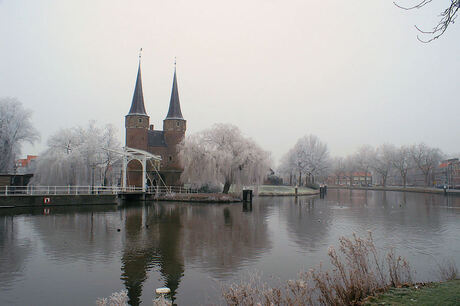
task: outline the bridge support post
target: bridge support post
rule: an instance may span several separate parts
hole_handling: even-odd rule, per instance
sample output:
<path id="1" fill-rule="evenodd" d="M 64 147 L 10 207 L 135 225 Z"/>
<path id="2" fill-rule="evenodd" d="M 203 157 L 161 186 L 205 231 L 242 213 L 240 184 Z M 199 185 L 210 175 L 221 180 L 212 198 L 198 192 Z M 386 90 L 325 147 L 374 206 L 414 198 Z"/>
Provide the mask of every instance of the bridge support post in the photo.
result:
<path id="1" fill-rule="evenodd" d="M 126 187 L 127 181 L 127 158 L 129 158 L 125 155 L 123 155 L 122 162 L 122 172 L 123 172 L 122 176 L 123 176 L 122 181 L 122 185 L 123 191 Z"/>
<path id="2" fill-rule="evenodd" d="M 146 157 L 147 156 L 143 155 L 141 160 L 142 166 L 142 191 L 145 192 L 146 190 L 147 183 L 146 166 Z"/>

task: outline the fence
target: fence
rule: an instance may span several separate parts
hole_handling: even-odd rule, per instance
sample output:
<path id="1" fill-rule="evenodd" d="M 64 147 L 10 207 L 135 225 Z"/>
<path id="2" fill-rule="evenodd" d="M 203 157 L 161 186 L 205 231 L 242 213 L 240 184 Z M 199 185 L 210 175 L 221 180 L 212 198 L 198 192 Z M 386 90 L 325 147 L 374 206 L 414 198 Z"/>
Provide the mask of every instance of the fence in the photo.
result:
<path id="1" fill-rule="evenodd" d="M 145 192 L 141 187 L 124 187 L 110 186 L 0 186 L 0 195 L 71 195 L 110 194 Z M 154 194 L 177 193 L 197 193 L 197 189 L 192 189 L 179 186 L 156 186 L 152 187 L 148 187 L 145 191 L 147 193 Z"/>
<path id="2" fill-rule="evenodd" d="M 198 193 L 198 189 L 193 189 L 180 186 L 155 186 L 147 188 L 146 192 L 149 193 L 156 194 L 175 193 Z"/>

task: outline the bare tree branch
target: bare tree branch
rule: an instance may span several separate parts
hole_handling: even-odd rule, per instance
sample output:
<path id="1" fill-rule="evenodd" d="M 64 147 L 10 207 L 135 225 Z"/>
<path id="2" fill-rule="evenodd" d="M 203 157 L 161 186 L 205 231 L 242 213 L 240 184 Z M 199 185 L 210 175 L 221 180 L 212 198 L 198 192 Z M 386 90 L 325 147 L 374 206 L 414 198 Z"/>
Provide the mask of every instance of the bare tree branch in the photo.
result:
<path id="1" fill-rule="evenodd" d="M 454 23 L 457 16 L 460 8 L 460 0 L 451 0 L 450 4 L 440 15 L 441 18 L 438 23 L 434 26 L 432 30 L 423 30 L 415 24 L 415 28 L 421 33 L 425 35 L 431 35 L 432 37 L 428 39 L 424 39 L 417 35 L 418 40 L 423 43 L 428 43 L 438 38 L 444 34 L 450 25 Z M 417 4 L 413 6 L 407 7 L 402 6 L 395 2 L 392 3 L 399 8 L 404 10 L 408 10 L 419 9 L 424 7 L 428 4 L 432 2 L 432 0 L 423 0 Z"/>

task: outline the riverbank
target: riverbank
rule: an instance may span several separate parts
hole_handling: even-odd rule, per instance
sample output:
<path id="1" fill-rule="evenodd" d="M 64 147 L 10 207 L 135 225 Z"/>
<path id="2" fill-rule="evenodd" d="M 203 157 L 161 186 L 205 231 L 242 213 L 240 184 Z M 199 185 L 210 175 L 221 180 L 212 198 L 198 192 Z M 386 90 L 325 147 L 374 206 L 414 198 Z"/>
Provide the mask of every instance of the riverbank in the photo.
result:
<path id="1" fill-rule="evenodd" d="M 155 200 L 162 201 L 188 202 L 214 203 L 223 203 L 242 202 L 241 198 L 230 194 L 216 193 L 192 193 L 184 194 L 176 193 L 178 194 L 171 193 L 173 194 L 168 194 L 155 198 Z"/>
<path id="2" fill-rule="evenodd" d="M 426 283 L 428 284 L 410 286 L 405 288 L 391 288 L 386 292 L 374 297 L 367 298 L 362 304 L 371 306 L 376 305 L 460 305 L 460 279 L 450 281 L 437 283 Z"/>
<path id="3" fill-rule="evenodd" d="M 389 191 L 412 192 L 425 193 L 440 194 L 444 194 L 444 190 L 439 188 L 419 187 L 407 187 L 391 186 L 381 187 L 383 186 L 364 187 L 360 187 L 356 186 L 352 187 L 348 186 L 340 186 L 328 185 L 328 189 L 337 189 L 360 190 L 368 190 L 385 191 Z M 460 190 L 447 189 L 447 194 L 452 195 L 460 195 Z"/>
<path id="4" fill-rule="evenodd" d="M 294 186 L 268 185 L 262 185 L 258 187 L 258 196 L 293 196 L 316 195 L 320 193 L 320 191 L 318 190 L 313 189 L 305 187 L 297 187 L 297 194 L 296 194 Z"/>

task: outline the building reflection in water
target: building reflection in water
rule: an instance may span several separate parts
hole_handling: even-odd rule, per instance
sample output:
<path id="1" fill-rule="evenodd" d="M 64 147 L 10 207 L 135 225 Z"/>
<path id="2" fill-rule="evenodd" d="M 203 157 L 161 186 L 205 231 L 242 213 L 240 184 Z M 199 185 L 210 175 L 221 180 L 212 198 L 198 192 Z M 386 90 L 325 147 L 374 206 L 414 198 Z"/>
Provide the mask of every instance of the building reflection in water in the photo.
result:
<path id="1" fill-rule="evenodd" d="M 128 291 L 129 301 L 129 305 L 136 305 L 140 304 L 143 284 L 147 277 L 147 273 L 154 268 L 158 269 L 162 277 L 165 286 L 171 289 L 170 297 L 174 302 L 174 297 L 184 271 L 184 259 L 180 248 L 182 243 L 182 229 L 179 209 L 171 209 L 161 205 L 139 207 L 138 205 L 125 208 L 125 236 L 126 240 L 121 260 L 122 262 L 122 279 Z M 154 288 L 149 288 L 149 290 L 154 290 Z"/>
<path id="2" fill-rule="evenodd" d="M 172 204 L 161 203 L 137 204 L 131 203 L 121 208 L 123 212 L 125 241 L 121 261 L 122 279 L 128 291 L 129 305 L 137 305 L 141 303 L 143 285 L 149 277 L 149 271 L 158 271 L 161 275 L 162 285 L 171 289 L 170 298 L 174 301 L 185 270 L 185 259 L 190 263 L 218 277 L 224 275 L 237 272 L 238 268 L 255 258 L 269 246 L 266 224 L 264 220 L 264 212 L 257 209 L 254 214 L 259 217 L 254 218 L 252 214 L 241 214 L 241 205 L 237 204 L 230 205 Z M 152 296 L 155 288 L 147 288 L 152 291 Z"/>

